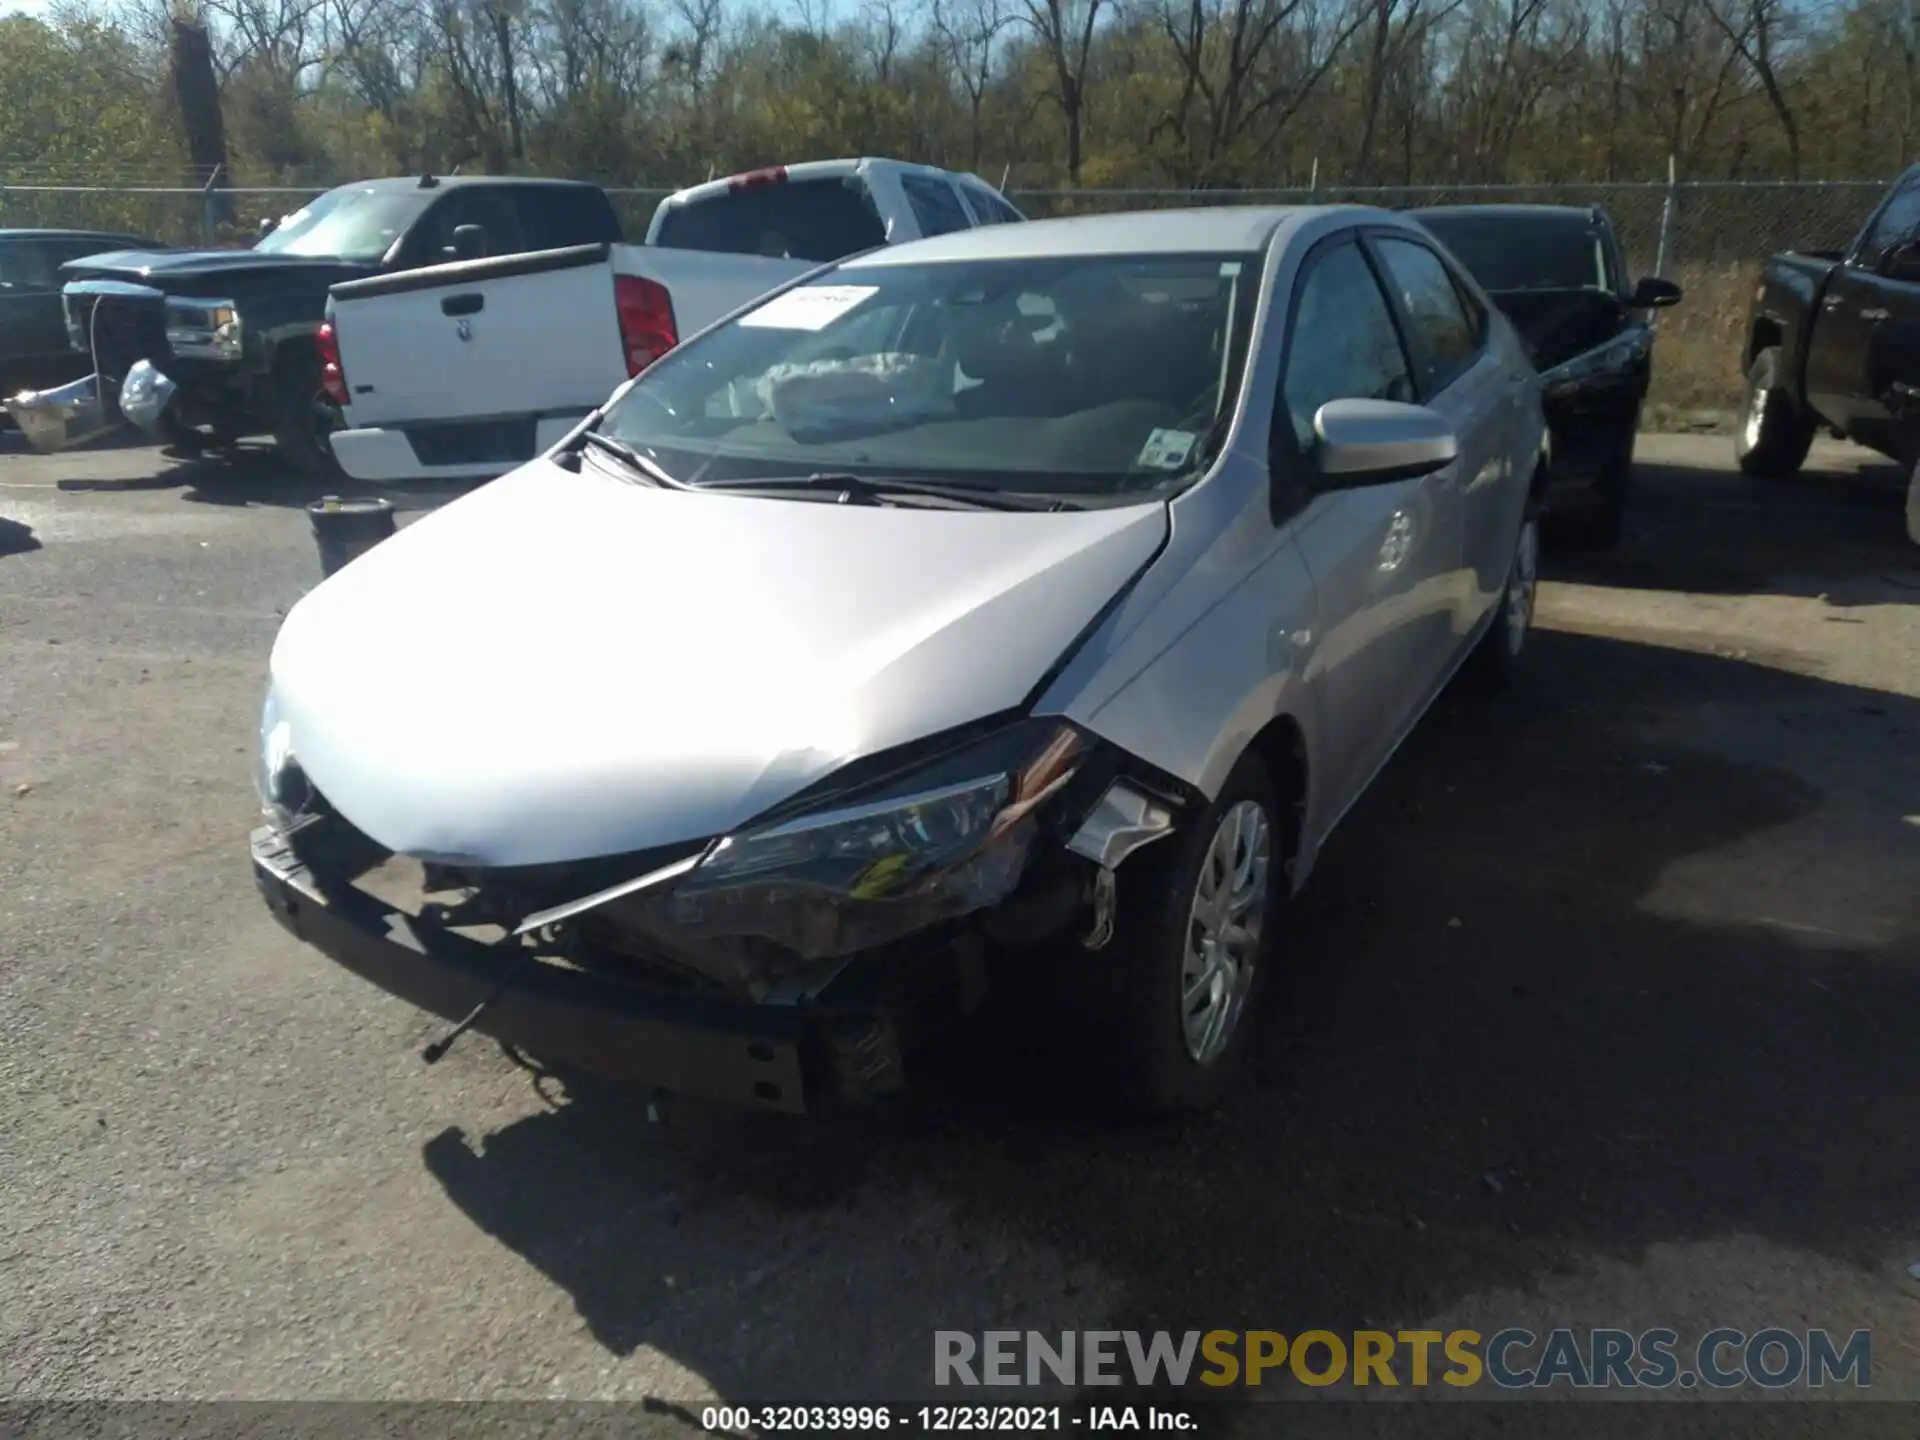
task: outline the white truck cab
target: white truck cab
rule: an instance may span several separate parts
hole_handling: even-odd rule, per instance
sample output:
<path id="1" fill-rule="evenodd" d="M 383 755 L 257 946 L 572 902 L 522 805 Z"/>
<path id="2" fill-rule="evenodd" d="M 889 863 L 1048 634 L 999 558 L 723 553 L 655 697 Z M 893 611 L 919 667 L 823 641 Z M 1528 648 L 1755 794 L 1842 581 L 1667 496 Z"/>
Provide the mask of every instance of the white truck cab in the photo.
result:
<path id="1" fill-rule="evenodd" d="M 326 386 L 345 423 L 330 439 L 338 464 L 356 480 L 392 483 L 428 478 L 485 479 L 505 473 L 551 447 L 613 391 L 686 337 L 814 268 L 876 247 L 1026 218 L 979 178 L 894 160 L 862 158 L 812 162 L 739 174 L 676 192 L 659 202 L 642 244 L 594 245 L 439 265 L 335 285 L 320 339 Z"/>

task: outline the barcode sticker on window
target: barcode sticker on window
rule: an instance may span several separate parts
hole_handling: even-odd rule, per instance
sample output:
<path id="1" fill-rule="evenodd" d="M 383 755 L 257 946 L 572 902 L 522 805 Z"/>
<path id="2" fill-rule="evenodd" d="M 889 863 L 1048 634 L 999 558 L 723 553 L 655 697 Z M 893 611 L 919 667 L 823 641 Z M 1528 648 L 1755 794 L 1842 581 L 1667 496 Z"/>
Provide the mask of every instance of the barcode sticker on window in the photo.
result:
<path id="1" fill-rule="evenodd" d="M 1192 451 L 1196 438 L 1192 432 L 1156 428 L 1149 435 L 1135 463 L 1144 468 L 1170 470 L 1177 469 L 1186 463 Z"/>

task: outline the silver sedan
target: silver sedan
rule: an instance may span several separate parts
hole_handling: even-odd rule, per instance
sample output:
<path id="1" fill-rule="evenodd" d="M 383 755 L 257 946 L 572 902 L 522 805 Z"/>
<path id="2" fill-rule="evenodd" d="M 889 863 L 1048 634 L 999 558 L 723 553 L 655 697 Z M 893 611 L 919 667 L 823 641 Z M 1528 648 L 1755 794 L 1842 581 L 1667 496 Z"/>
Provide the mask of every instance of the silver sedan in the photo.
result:
<path id="1" fill-rule="evenodd" d="M 354 559 L 294 607 L 274 648 L 262 730 L 255 875 L 287 927 L 375 983 L 468 1027 L 655 1086 L 785 1110 L 896 1087 L 927 1014 L 968 1009 L 992 981 L 1052 965 L 1131 1100 L 1152 1111 L 1210 1103 L 1249 1047 L 1259 985 L 1286 957 L 1282 902 L 1306 881 L 1329 834 L 1458 668 L 1500 681 L 1522 657 L 1533 609 L 1543 428 L 1537 380 L 1508 324 L 1456 262 L 1414 223 L 1368 207 L 1170 211 L 995 227 L 887 249 L 818 271 L 696 335 L 624 387 L 554 450 Z M 393 860 L 413 865 L 419 902 L 393 898 Z M 431 655 L 402 641 L 432 629 Z"/>

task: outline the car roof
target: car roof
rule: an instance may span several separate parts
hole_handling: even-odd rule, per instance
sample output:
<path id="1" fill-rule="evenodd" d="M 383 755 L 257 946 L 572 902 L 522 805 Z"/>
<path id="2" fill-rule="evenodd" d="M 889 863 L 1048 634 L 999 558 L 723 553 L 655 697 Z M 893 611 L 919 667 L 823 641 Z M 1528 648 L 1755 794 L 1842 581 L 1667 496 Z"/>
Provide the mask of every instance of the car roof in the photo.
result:
<path id="1" fill-rule="evenodd" d="M 332 188 L 339 189 L 368 189 L 380 191 L 421 190 L 431 191 L 446 188 L 489 184 L 522 187 L 580 188 L 600 188 L 587 182 L 560 178 L 486 175 L 436 175 L 430 177 L 433 183 L 422 187 L 422 176 L 416 176 L 386 177 L 350 182 Z"/>
<path id="2" fill-rule="evenodd" d="M 1123 254 L 1242 253 L 1262 251 L 1283 232 L 1313 217 L 1339 210 L 1386 218 L 1392 213 L 1359 206 L 1284 206 L 1266 207 L 1223 205 L 1037 220 L 956 232 L 870 252 L 850 260 L 844 268 L 874 268 L 895 264 L 972 259 L 1034 259 L 1083 255 Z"/>
<path id="3" fill-rule="evenodd" d="M 1481 205 L 1465 204 L 1411 208 L 1403 212 L 1423 221 L 1428 218 L 1457 219 L 1485 218 L 1498 220 L 1515 219 L 1563 220 L 1569 223 L 1592 224 L 1598 206 L 1579 206 L 1511 203 Z"/>
<path id="4" fill-rule="evenodd" d="M 736 182 L 746 178 L 779 174 L 786 183 L 839 179 L 861 174 L 880 173 L 942 175 L 974 180 L 990 189 L 994 188 L 978 177 L 915 162 L 868 156 L 829 159 L 766 167 L 723 176 L 672 192 L 662 203 L 676 207 L 706 200 L 729 193 Z"/>
<path id="5" fill-rule="evenodd" d="M 136 240 L 146 243 L 146 238 L 135 232 L 124 231 L 84 230 L 53 228 L 0 228 L 0 240 L 82 239 L 89 240 Z"/>

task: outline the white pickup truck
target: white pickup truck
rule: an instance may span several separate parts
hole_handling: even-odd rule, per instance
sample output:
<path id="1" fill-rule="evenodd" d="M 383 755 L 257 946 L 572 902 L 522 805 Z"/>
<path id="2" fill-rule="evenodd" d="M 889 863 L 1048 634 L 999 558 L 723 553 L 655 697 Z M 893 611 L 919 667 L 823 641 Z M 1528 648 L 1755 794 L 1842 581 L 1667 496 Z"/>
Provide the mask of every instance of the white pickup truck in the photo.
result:
<path id="1" fill-rule="evenodd" d="M 621 385 L 681 340 L 823 264 L 875 247 L 1026 218 L 989 185 L 972 176 L 880 158 L 814 162 L 738 175 L 677 192 L 658 204 L 643 245 L 601 244 L 445 264 L 334 285 L 319 342 L 326 390 L 345 420 L 330 440 L 345 473 L 368 482 L 489 478 L 519 466 L 553 445 Z"/>

